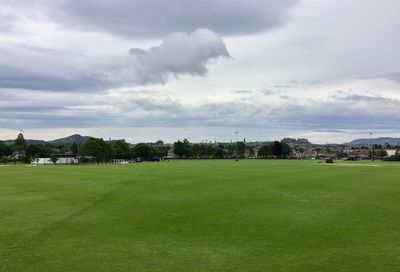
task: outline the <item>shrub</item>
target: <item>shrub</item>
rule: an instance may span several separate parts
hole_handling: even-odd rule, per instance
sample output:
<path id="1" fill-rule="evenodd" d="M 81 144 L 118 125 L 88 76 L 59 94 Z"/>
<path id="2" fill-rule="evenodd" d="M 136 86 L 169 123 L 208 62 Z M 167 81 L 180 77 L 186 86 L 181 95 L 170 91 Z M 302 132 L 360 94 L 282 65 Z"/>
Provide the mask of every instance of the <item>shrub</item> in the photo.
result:
<path id="1" fill-rule="evenodd" d="M 329 158 L 324 161 L 327 163 L 334 163 L 333 159 Z"/>
<path id="2" fill-rule="evenodd" d="M 383 158 L 382 160 L 385 161 L 400 161 L 400 155 L 391 155 L 393 156 L 388 156 Z"/>

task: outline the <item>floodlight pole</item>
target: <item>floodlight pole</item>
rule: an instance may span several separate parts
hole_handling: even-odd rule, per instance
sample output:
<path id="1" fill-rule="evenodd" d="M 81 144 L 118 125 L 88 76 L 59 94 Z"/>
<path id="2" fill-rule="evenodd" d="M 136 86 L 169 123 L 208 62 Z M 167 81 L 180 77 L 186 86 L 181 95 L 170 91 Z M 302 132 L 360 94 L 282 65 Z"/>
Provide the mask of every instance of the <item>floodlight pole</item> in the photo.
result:
<path id="1" fill-rule="evenodd" d="M 237 136 L 238 138 L 239 131 L 235 131 L 236 146 L 235 159 L 237 162 L 238 160 L 238 141 Z"/>
<path id="2" fill-rule="evenodd" d="M 371 154 L 371 161 L 374 161 L 374 149 L 373 145 L 372 138 L 373 133 L 371 131 L 370 133 L 370 140 Z"/>
<path id="3" fill-rule="evenodd" d="M 80 163 L 80 144 L 77 144 L 77 151 L 78 155 L 77 153 L 78 166 Z"/>
<path id="4" fill-rule="evenodd" d="M 207 161 L 208 157 L 208 152 L 207 147 L 208 149 L 208 140 L 205 140 L 205 158 Z"/>

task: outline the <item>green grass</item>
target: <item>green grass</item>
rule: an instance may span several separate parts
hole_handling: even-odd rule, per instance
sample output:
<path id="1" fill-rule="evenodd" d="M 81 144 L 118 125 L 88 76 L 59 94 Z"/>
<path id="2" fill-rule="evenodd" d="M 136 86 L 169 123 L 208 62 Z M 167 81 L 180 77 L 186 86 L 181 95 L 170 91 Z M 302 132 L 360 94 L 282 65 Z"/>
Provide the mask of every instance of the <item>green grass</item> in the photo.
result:
<path id="1" fill-rule="evenodd" d="M 0 167 L 0 271 L 242 271 L 375 271 L 400 271 L 400 165 L 391 163 L 353 163 L 329 165 L 312 161 L 210 161 L 184 161 L 122 165 L 78 166 L 43 166 L 36 167 L 16 166 Z"/>

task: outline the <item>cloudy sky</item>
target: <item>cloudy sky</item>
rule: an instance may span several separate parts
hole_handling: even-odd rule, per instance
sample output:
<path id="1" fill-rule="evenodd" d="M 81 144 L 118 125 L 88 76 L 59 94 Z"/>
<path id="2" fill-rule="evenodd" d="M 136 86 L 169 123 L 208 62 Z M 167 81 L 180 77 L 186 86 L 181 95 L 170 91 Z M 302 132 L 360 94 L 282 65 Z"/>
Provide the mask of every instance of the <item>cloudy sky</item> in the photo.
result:
<path id="1" fill-rule="evenodd" d="M 59 0 L 0 0 L 0 139 L 15 138 L 18 131 L 23 131 L 26 138 L 41 139 L 52 139 L 76 133 L 106 138 L 124 138 L 131 142 L 163 140 L 170 142 L 177 139 L 230 141 L 236 129 L 247 140 L 272 140 L 284 137 L 305 137 L 316 143 L 343 142 L 360 137 L 368 137 L 371 130 L 375 136 L 400 136 L 400 2 L 396 0 L 279 0 L 146 0 Z"/>

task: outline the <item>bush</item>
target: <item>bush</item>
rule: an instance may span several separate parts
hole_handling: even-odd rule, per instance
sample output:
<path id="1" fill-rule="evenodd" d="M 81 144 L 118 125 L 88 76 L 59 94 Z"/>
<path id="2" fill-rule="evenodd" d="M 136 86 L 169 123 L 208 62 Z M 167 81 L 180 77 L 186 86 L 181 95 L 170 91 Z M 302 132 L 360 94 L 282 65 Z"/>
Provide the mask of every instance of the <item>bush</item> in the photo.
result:
<path id="1" fill-rule="evenodd" d="M 1 160 L 1 162 L 5 165 L 7 165 L 8 161 L 9 163 L 9 158 L 7 157 L 3 157 Z"/>
<path id="2" fill-rule="evenodd" d="M 391 155 L 393 156 L 388 156 L 383 158 L 382 160 L 385 161 L 400 161 L 400 155 Z"/>

